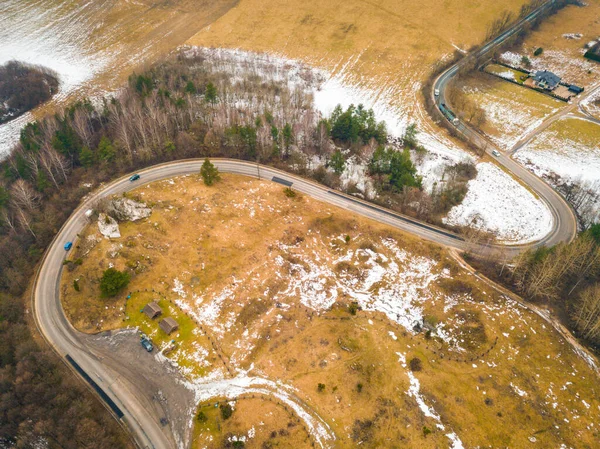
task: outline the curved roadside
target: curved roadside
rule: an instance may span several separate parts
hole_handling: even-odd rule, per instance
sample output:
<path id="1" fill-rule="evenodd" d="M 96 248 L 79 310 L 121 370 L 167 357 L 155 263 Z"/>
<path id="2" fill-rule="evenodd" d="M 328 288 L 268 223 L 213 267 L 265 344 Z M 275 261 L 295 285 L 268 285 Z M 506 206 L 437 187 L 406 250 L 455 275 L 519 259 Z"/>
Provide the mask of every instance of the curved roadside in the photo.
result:
<path id="1" fill-rule="evenodd" d="M 177 176 L 199 173 L 203 160 L 196 159 L 172 162 L 149 167 L 140 171 L 141 180 L 133 183 L 126 177 L 119 178 L 84 200 L 59 231 L 46 252 L 35 280 L 32 296 L 35 321 L 41 333 L 56 352 L 63 358 L 69 356 L 84 371 L 90 375 L 122 413 L 121 419 L 130 429 L 140 447 L 157 448 L 167 448 L 176 447 L 173 438 L 146 410 L 143 404 L 132 391 L 128 382 L 104 364 L 82 340 L 65 317 L 60 300 L 59 287 L 65 253 L 62 245 L 67 241 L 73 241 L 88 223 L 84 213 L 100 199 L 132 190 L 144 184 Z M 356 213 L 444 246 L 460 250 L 466 249 L 467 244 L 461 237 L 446 230 L 402 216 L 386 209 L 335 191 L 309 180 L 272 168 L 244 161 L 224 159 L 211 159 L 221 172 L 260 178 L 288 186 L 315 199 Z M 512 256 L 528 246 L 507 246 L 506 251 Z"/>
<path id="2" fill-rule="evenodd" d="M 473 128 L 461 121 L 454 127 L 473 144 L 482 149 L 507 171 L 529 188 L 538 197 L 542 200 L 553 216 L 553 230 L 542 239 L 529 246 L 537 247 L 547 245 L 551 246 L 563 242 L 572 240 L 577 232 L 577 218 L 571 205 L 557 192 L 551 186 L 510 157 L 510 152 L 506 154 L 502 152 L 490 141 Z M 469 59 L 482 57 L 501 44 L 518 32 L 526 25 L 534 20 L 542 13 L 553 6 L 556 0 L 550 0 L 516 23 L 510 28 L 494 39 L 470 55 L 464 58 L 440 74 L 434 81 L 430 96 L 439 111 L 442 104 L 448 104 L 445 94 L 446 87 L 463 65 L 467 64 Z M 498 152 L 500 156 L 495 156 L 492 152 Z"/>

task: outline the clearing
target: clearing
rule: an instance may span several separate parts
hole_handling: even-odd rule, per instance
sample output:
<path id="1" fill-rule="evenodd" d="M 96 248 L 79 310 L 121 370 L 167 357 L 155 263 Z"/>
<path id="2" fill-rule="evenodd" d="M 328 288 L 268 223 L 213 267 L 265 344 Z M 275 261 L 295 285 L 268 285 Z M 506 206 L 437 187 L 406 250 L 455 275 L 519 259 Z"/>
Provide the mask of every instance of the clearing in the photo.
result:
<path id="1" fill-rule="evenodd" d="M 173 364 L 185 374 L 201 405 L 238 397 L 229 420 L 213 408 L 202 406 L 203 419 L 188 418 L 196 424 L 194 447 L 218 448 L 244 439 L 247 448 L 278 442 L 279 447 L 331 447 L 335 438 L 336 447 L 394 447 L 395 442 L 410 447 L 473 447 L 482 445 L 522 447 L 535 440 L 541 446 L 594 446 L 600 407 L 596 373 L 545 320 L 473 278 L 441 248 L 298 194 L 291 197 L 276 183 L 223 174 L 222 182 L 206 188 L 197 176 L 179 177 L 140 187 L 127 195 L 153 208 L 149 218 L 120 224 L 120 239 L 102 239 L 94 222 L 82 233 L 60 287 L 65 311 L 76 327 L 86 332 L 136 326 L 150 335 L 157 346 L 156 362 Z M 111 266 L 130 272 L 132 279 L 127 291 L 111 299 L 100 299 L 98 280 L 103 270 Z M 150 299 L 158 300 L 165 314 L 177 319 L 181 329 L 167 336 L 139 310 Z"/>

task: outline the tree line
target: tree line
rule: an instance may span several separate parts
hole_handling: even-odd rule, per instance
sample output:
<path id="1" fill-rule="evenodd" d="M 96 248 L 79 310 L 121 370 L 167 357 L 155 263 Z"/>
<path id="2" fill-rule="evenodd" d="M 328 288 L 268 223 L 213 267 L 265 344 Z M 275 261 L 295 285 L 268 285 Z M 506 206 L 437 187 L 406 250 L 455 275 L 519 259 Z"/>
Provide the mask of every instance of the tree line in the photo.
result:
<path id="1" fill-rule="evenodd" d="M 570 243 L 562 243 L 550 248 L 542 247 L 525 251 L 518 256 L 508 265 L 495 265 L 495 275 L 506 284 L 531 301 L 547 304 L 553 307 L 558 314 L 574 333 L 598 349 L 600 345 L 600 224 L 596 224 L 580 234 Z"/>

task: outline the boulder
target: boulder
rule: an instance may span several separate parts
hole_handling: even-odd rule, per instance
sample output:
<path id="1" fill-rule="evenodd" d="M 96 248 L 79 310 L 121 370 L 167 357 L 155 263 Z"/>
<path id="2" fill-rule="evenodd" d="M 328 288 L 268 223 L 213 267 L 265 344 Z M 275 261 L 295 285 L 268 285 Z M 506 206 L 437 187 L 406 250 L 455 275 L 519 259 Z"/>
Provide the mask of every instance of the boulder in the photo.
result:
<path id="1" fill-rule="evenodd" d="M 152 209 L 148 207 L 145 203 L 140 202 L 124 197 L 114 199 L 111 203 L 111 215 L 120 221 L 136 221 L 150 216 Z"/>
<path id="2" fill-rule="evenodd" d="M 118 238 L 122 237 L 121 236 L 118 223 L 115 219 L 101 212 L 98 219 L 98 227 L 101 234 L 105 237 L 111 239 Z"/>

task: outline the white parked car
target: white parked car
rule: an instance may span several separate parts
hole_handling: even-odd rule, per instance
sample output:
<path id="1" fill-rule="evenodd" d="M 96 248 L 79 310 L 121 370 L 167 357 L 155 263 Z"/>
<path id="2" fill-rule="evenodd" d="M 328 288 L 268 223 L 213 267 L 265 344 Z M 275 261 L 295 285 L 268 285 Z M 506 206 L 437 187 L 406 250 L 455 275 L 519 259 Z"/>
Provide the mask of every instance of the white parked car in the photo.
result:
<path id="1" fill-rule="evenodd" d="M 436 97 L 440 95 L 440 93 L 439 89 L 435 89 L 434 92 L 434 94 Z"/>
<path id="2" fill-rule="evenodd" d="M 497 150 L 493 150 L 492 153 L 492 155 L 496 157 L 500 157 L 501 155 Z"/>

